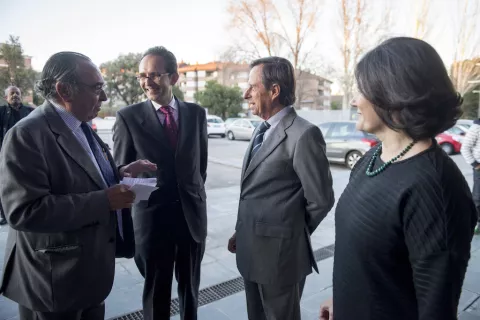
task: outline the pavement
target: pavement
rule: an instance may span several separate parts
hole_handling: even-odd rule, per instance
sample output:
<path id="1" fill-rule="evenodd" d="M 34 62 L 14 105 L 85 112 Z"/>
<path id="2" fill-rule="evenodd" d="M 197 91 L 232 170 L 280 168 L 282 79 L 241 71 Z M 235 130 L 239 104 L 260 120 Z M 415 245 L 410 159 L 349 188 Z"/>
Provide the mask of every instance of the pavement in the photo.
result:
<path id="1" fill-rule="evenodd" d="M 209 142 L 209 163 L 206 187 L 207 191 L 208 219 L 208 236 L 206 242 L 206 252 L 203 260 L 200 289 L 206 288 L 240 276 L 236 267 L 235 256 L 227 251 L 226 244 L 234 229 L 238 204 L 241 164 L 248 142 L 211 138 Z M 141 301 L 143 286 L 143 280 L 132 259 L 117 259 L 114 286 L 106 301 L 106 319 L 112 319 L 141 309 Z M 308 276 L 301 304 L 302 310 L 302 319 L 311 320 L 318 319 L 318 312 L 320 304 L 331 296 L 333 258 L 328 258 L 318 262 L 319 274 L 314 273 Z M 472 255 L 465 281 L 459 308 L 461 320 L 480 320 L 480 236 L 476 236 L 472 243 Z M 199 308 L 199 320 L 247 320 L 245 296 L 243 291 L 205 305 Z M 314 250 L 333 244 L 335 235 L 334 222 L 334 207 L 311 237 Z M 334 182 L 335 197 L 338 199 L 348 181 L 350 171 L 341 166 L 332 165 L 331 169 Z M 0 296 L 0 320 L 18 320 L 17 305 L 6 298 Z M 459 155 L 454 155 L 454 159 L 471 185 L 472 179 L 471 170 Z M 0 267 L 3 266 L 4 252 L 8 227 L 0 227 Z M 172 298 L 177 297 L 175 279 L 172 288 Z M 171 319 L 181 319 L 178 315 Z"/>

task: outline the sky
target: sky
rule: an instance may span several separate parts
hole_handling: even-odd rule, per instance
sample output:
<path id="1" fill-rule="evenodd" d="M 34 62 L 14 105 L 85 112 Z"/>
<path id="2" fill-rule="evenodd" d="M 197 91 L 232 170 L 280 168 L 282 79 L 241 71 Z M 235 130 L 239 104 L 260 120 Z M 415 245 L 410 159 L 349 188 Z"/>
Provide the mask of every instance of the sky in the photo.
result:
<path id="1" fill-rule="evenodd" d="M 0 42 L 7 40 L 10 34 L 19 36 L 25 53 L 33 57 L 33 68 L 40 71 L 48 58 L 56 52 L 65 50 L 80 52 L 88 56 L 98 65 L 128 52 L 142 52 L 152 46 L 163 45 L 173 52 L 179 61 L 205 63 L 219 59 L 222 53 L 233 43 L 237 41 L 238 33 L 232 32 L 228 27 L 231 21 L 227 11 L 229 0 L 62 0 L 0 0 Z M 316 44 L 314 59 L 337 69 L 341 66 L 340 43 L 339 0 L 317 0 L 323 2 L 319 20 L 307 46 Z M 429 41 L 439 52 L 447 65 L 451 59 L 454 46 L 451 37 L 457 24 L 452 16 L 454 2 L 463 0 L 431 0 L 430 14 L 437 17 L 436 23 L 430 28 Z M 386 33 L 391 36 L 410 35 L 413 28 L 413 19 L 409 14 L 421 0 L 366 0 L 370 6 L 368 13 L 375 17 L 381 17 L 381 8 L 388 3 L 392 7 L 393 24 Z M 284 6 L 281 12 L 289 14 Z M 278 4 L 282 0 L 273 0 Z M 371 46 L 376 43 L 370 43 L 366 46 Z"/>

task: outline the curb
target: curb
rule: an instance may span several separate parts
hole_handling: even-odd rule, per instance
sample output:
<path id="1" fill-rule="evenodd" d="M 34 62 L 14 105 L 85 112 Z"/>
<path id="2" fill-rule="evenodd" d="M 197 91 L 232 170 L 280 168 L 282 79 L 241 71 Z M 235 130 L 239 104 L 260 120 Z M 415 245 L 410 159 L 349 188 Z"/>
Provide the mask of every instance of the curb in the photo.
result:
<path id="1" fill-rule="evenodd" d="M 231 162 L 226 161 L 216 158 L 212 157 L 208 157 L 208 161 L 214 163 L 222 165 L 239 169 L 242 169 L 242 166 L 237 164 L 235 164 Z"/>

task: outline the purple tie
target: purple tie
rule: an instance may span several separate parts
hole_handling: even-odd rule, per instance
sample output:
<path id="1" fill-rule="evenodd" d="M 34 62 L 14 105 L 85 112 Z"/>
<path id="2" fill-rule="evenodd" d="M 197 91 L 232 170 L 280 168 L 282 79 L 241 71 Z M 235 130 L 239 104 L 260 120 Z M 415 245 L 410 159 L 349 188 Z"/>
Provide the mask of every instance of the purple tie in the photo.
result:
<path id="1" fill-rule="evenodd" d="M 177 140 L 178 132 L 176 123 L 173 115 L 172 108 L 169 106 L 163 106 L 158 110 L 161 112 L 165 115 L 165 120 L 164 127 L 166 131 L 165 131 L 172 147 L 175 151 L 177 144 Z"/>

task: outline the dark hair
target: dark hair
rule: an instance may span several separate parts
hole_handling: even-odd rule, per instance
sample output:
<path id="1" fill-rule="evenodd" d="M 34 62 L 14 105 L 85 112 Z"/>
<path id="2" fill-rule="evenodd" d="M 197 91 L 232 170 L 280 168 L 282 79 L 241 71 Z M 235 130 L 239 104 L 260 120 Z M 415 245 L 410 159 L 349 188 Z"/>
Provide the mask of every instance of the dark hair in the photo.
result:
<path id="1" fill-rule="evenodd" d="M 69 83 L 75 90 L 75 82 L 77 79 L 77 69 L 78 63 L 81 59 L 91 61 L 91 59 L 82 54 L 74 52 L 60 52 L 51 56 L 46 63 L 42 71 L 41 78 L 35 85 L 35 90 L 46 99 L 50 99 L 56 97 L 56 83 L 59 81 Z"/>
<path id="2" fill-rule="evenodd" d="M 462 113 L 460 106 L 464 100 L 456 91 L 448 75 L 445 67 L 440 57 L 433 47 L 422 40 L 405 37 L 396 37 L 385 41 L 365 55 L 356 66 L 355 75 L 359 90 L 365 98 L 372 103 L 377 114 L 390 129 L 403 131 L 414 140 L 431 138 L 453 126 Z"/>
<path id="3" fill-rule="evenodd" d="M 295 94 L 295 88 L 296 86 L 294 69 L 291 63 L 286 58 L 276 57 L 272 56 L 255 60 L 250 65 L 251 68 L 259 65 L 263 65 L 262 72 L 262 82 L 267 90 L 271 89 L 272 85 L 275 84 L 279 85 L 280 89 L 279 101 L 282 105 L 287 106 L 293 105 L 296 99 Z"/>
<path id="4" fill-rule="evenodd" d="M 171 73 L 169 74 L 176 73 L 177 73 L 177 69 L 178 67 L 176 58 L 173 53 L 162 46 L 157 46 L 149 49 L 143 54 L 142 59 L 146 56 L 149 55 L 159 56 L 163 58 L 164 59 L 166 72 Z"/>

